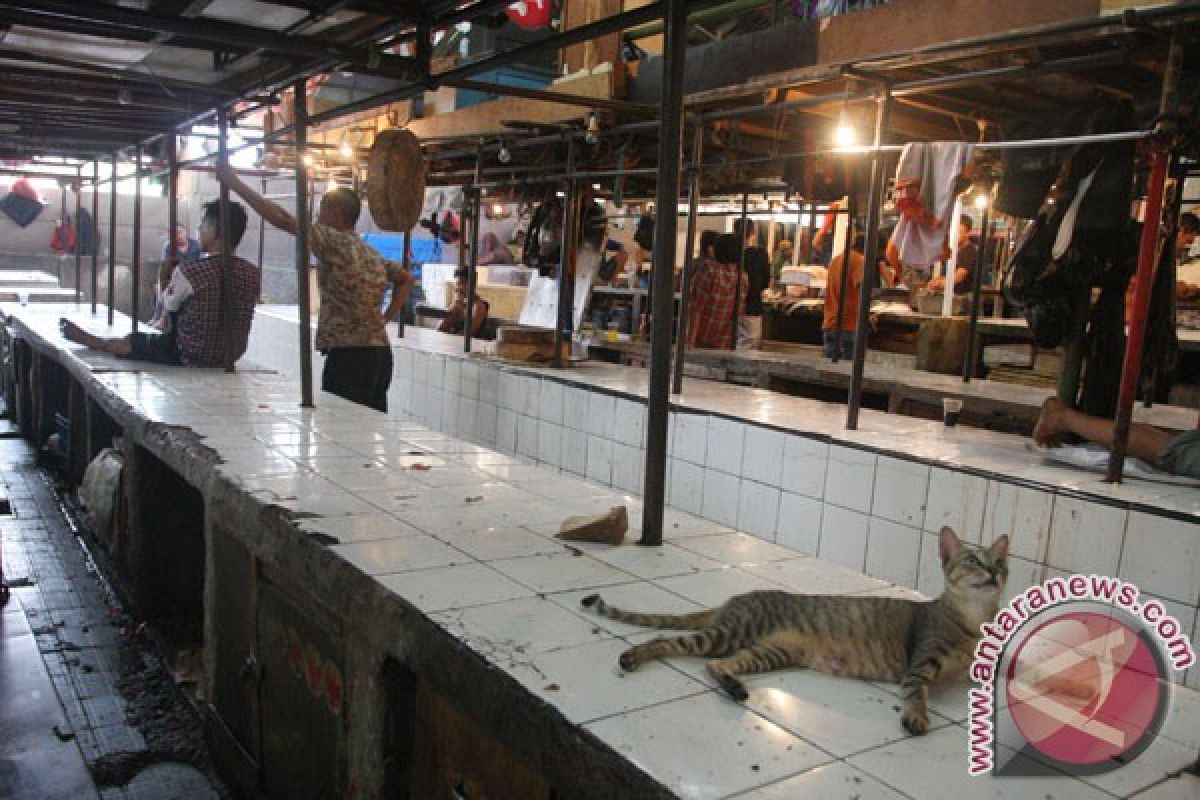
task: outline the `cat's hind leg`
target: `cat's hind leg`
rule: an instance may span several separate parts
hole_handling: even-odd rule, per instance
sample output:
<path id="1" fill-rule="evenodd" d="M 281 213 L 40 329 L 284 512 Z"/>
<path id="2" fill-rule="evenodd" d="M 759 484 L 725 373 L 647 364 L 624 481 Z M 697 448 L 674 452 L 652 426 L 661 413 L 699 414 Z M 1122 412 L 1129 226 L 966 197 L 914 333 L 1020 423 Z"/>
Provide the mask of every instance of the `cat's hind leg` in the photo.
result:
<path id="1" fill-rule="evenodd" d="M 620 667 L 626 671 L 636 670 L 639 666 L 653 659 L 676 656 L 703 656 L 724 654 L 731 650 L 731 639 L 727 631 L 720 628 L 711 628 L 694 634 L 672 637 L 660 637 L 635 646 L 623 652 L 619 658 Z"/>
<path id="2" fill-rule="evenodd" d="M 789 667 L 803 667 L 808 665 L 811 654 L 802 637 L 780 636 L 741 650 L 728 657 L 710 660 L 705 666 L 720 688 L 738 702 L 744 702 L 748 696 L 746 688 L 737 675 L 769 672 Z"/>

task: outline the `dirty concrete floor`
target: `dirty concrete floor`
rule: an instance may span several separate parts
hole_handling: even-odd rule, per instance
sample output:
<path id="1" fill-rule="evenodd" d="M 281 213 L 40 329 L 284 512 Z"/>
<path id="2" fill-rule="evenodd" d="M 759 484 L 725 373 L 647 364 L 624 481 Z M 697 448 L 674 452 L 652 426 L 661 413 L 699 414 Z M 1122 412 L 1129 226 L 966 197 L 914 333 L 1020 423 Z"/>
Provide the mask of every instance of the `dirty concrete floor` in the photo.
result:
<path id="1" fill-rule="evenodd" d="M 4 576 L 12 593 L 0 616 L 0 798 L 19 800 L 205 800 L 229 797 L 227 790 L 213 777 L 203 742 L 200 721 L 154 645 L 151 632 L 123 611 L 60 507 L 51 475 L 37 466 L 33 449 L 18 438 L 0 438 L 0 495 L 9 499 L 12 513 L 0 516 Z"/>

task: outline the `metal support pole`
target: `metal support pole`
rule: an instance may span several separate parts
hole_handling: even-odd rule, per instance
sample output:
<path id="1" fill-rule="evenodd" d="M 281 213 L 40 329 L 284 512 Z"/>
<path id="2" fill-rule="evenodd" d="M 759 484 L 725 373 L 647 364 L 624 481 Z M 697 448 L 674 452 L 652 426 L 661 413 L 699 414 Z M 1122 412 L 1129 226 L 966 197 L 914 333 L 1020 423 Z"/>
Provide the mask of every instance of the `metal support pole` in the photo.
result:
<path id="1" fill-rule="evenodd" d="M 226 184 L 222 181 L 219 196 L 219 205 L 221 244 L 220 302 L 223 327 L 224 359 L 224 370 L 228 373 L 234 372 L 234 346 L 233 341 L 234 331 L 233 308 L 233 256 L 231 252 L 231 245 L 229 221 L 229 191 Z M 217 162 L 219 167 L 227 168 L 229 164 L 227 138 L 228 116 L 225 107 L 218 107 L 217 112 L 218 141 Z"/>
<path id="2" fill-rule="evenodd" d="M 856 326 L 856 346 L 854 350 L 848 400 L 846 429 L 857 429 L 863 383 L 863 377 L 868 340 L 870 303 L 872 289 L 878 277 L 878 237 L 884 180 L 884 155 L 876 150 L 871 153 L 871 167 L 868 188 L 868 201 L 864 253 L 864 267 Z M 888 126 L 891 103 L 890 91 L 885 90 L 879 95 L 873 143 L 877 149 L 881 145 Z"/>
<path id="3" fill-rule="evenodd" d="M 112 178 L 110 182 L 110 196 L 109 245 L 107 299 L 107 324 L 111 327 L 114 323 L 115 291 L 116 230 L 117 204 L 117 181 L 118 157 L 115 150 L 112 156 Z"/>
<path id="4" fill-rule="evenodd" d="M 483 157 L 481 151 L 477 153 L 474 185 L 464 193 L 464 200 L 467 207 L 463 216 L 464 224 L 468 226 L 468 230 L 464 230 L 460 243 L 460 251 L 469 244 L 469 255 L 467 261 L 467 293 L 464 311 L 463 351 L 468 354 L 471 352 L 472 334 L 474 323 L 474 302 L 478 280 L 477 271 L 478 267 L 479 233 L 482 209 L 482 189 L 478 187 L 482 177 L 482 167 Z"/>
<path id="5" fill-rule="evenodd" d="M 746 240 L 748 232 L 748 192 L 744 191 L 742 198 L 742 207 L 740 219 L 740 243 L 738 273 L 738 295 L 740 295 L 740 282 L 744 279 L 748 279 L 745 274 L 746 258 Z M 730 350 L 736 350 L 738 338 L 739 317 L 743 311 L 741 304 L 735 301 L 732 319 L 732 325 Z"/>
<path id="6" fill-rule="evenodd" d="M 263 267 L 265 259 L 265 219 L 260 215 L 258 248 L 257 257 L 257 264 L 261 270 Z M 260 186 L 262 195 L 266 197 L 268 190 L 268 182 L 265 176 L 261 180 Z"/>
<path id="7" fill-rule="evenodd" d="M 699 196 L 701 189 L 701 176 L 700 165 L 702 158 L 704 127 L 701 123 L 694 128 L 689 179 L 689 200 L 685 242 L 684 267 L 680 285 L 680 301 L 677 328 L 672 393 L 681 394 L 687 347 L 688 321 L 688 296 L 695 258 L 694 252 L 696 235 Z"/>
<path id="8" fill-rule="evenodd" d="M 850 164 L 848 171 L 850 175 L 850 183 L 848 188 L 846 210 L 847 225 L 843 244 L 842 267 L 839 282 L 839 291 L 835 323 L 835 348 L 832 358 L 832 363 L 840 362 L 843 336 L 843 320 L 846 297 L 852 265 L 851 253 L 852 249 L 855 214 L 854 201 L 854 164 Z M 860 346 L 865 347 L 865 341 L 861 342 L 856 341 L 856 349 Z M 865 277 L 865 261 L 864 263 L 864 279 Z"/>
<path id="9" fill-rule="evenodd" d="M 99 162 L 96 158 L 93 162 L 93 193 L 92 216 L 92 266 L 90 298 L 92 315 L 96 315 L 97 307 L 98 275 L 99 241 L 98 233 L 99 213 Z"/>
<path id="10" fill-rule="evenodd" d="M 135 189 L 132 240 L 132 278 L 130 290 L 130 314 L 133 333 L 137 333 L 139 319 L 139 295 L 141 268 L 141 211 L 142 203 L 141 182 L 142 150 L 139 142 L 134 148 L 135 171 L 134 175 Z"/>
<path id="11" fill-rule="evenodd" d="M 661 129 L 659 141 L 656 207 L 659 211 L 654 241 L 654 253 L 652 265 L 653 315 L 647 402 L 646 457 L 644 475 L 643 529 L 639 545 L 661 546 L 666 491 L 667 441 L 668 437 L 673 291 L 678 218 L 679 174 L 683 132 L 683 81 L 685 68 L 687 0 L 666 0 L 663 4 L 666 27 L 661 95 Z"/>
<path id="12" fill-rule="evenodd" d="M 564 195 L 562 209 L 560 260 L 557 278 L 558 295 L 554 343 L 553 367 L 563 368 L 562 349 L 564 333 L 572 327 L 576 247 L 579 239 L 576 234 L 578 185 L 575 179 L 575 148 L 573 139 L 568 138 L 566 142 L 567 148 L 567 179 L 564 185 Z"/>
<path id="13" fill-rule="evenodd" d="M 968 383 L 975 374 L 978 360 L 977 349 L 978 322 L 980 311 L 983 276 L 987 270 L 988 250 L 990 242 L 991 200 L 989 195 L 988 205 L 984 207 L 981 222 L 981 238 L 979 251 L 972 277 L 971 301 L 966 352 L 962 375 L 963 382 Z"/>
<path id="14" fill-rule="evenodd" d="M 168 258 L 173 261 L 177 259 L 177 247 L 175 242 L 176 232 L 179 225 L 178 212 L 178 185 L 179 177 L 177 145 L 177 138 L 173 131 L 165 139 L 168 167 L 167 177 L 168 183 L 168 245 L 166 253 Z M 162 265 L 156 278 L 155 286 L 157 292 L 161 283 Z"/>
<path id="15" fill-rule="evenodd" d="M 81 301 L 82 259 L 82 233 L 78 226 L 82 216 L 82 164 L 77 168 L 78 180 L 75 186 L 76 201 L 74 227 L 76 228 L 75 245 L 75 300 L 77 307 Z"/>
<path id="16" fill-rule="evenodd" d="M 411 241 L 412 233 L 411 229 L 406 229 L 403 235 L 403 243 L 402 266 L 406 273 L 411 277 Z M 404 338 L 405 320 L 405 313 L 402 309 L 397 324 L 397 333 L 400 338 Z"/>
<path id="17" fill-rule="evenodd" d="M 313 391 L 311 315 L 311 306 L 309 274 L 310 255 L 309 250 L 309 230 L 310 220 L 307 171 L 303 160 L 307 144 L 308 122 L 305 82 L 302 78 L 294 83 L 295 149 L 296 218 L 297 228 L 295 240 L 296 272 L 298 282 L 299 344 L 302 397 L 300 405 L 304 408 L 314 408 Z"/>
<path id="18" fill-rule="evenodd" d="M 1154 150 L 1151 173 L 1148 186 L 1128 334 L 1119 389 L 1117 414 L 1114 422 L 1113 439 L 1106 476 L 1108 482 L 1121 482 L 1133 409 L 1140 377 L 1148 309 L 1157 265 L 1164 189 L 1171 159 L 1167 150 L 1161 145 Z"/>

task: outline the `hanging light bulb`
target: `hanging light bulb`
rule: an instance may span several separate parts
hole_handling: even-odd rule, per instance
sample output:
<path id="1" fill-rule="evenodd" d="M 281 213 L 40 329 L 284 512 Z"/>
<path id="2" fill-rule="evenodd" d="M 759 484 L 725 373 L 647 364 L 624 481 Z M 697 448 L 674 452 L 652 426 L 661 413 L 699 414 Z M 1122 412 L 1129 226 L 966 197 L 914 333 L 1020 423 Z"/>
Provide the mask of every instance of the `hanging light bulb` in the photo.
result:
<path id="1" fill-rule="evenodd" d="M 507 164 L 511 162 L 512 156 L 510 152 L 506 146 L 502 144 L 497 156 L 498 160 L 501 164 Z"/>
<path id="2" fill-rule="evenodd" d="M 975 208 L 982 211 L 987 208 L 989 202 L 988 195 L 981 193 L 975 196 L 973 201 Z"/>
<path id="3" fill-rule="evenodd" d="M 844 107 L 839 113 L 837 126 L 834 133 L 834 142 L 836 147 L 841 148 L 849 148 L 857 145 L 857 134 L 854 128 L 851 124 L 847 111 Z"/>
<path id="4" fill-rule="evenodd" d="M 312 167 L 314 163 L 313 155 L 306 153 L 302 157 L 302 161 L 305 167 Z"/>
<path id="5" fill-rule="evenodd" d="M 339 151 L 343 158 L 350 159 L 354 157 L 354 149 L 344 137 L 339 146 Z"/>
<path id="6" fill-rule="evenodd" d="M 585 142 L 589 145 L 595 146 L 599 140 L 599 122 L 594 111 L 588 114 L 586 131 L 585 136 Z"/>
<path id="7" fill-rule="evenodd" d="M 335 179 L 331 177 L 328 182 L 326 188 L 327 191 L 332 191 L 338 189 L 339 185 Z"/>

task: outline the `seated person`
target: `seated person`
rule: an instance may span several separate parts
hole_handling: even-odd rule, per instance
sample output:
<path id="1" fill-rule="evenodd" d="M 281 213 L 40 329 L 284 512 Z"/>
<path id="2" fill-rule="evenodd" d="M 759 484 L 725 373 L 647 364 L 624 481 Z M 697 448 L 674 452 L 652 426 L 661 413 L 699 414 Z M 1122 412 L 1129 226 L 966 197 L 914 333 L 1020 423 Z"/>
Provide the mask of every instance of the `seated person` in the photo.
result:
<path id="1" fill-rule="evenodd" d="M 689 284 L 688 346 L 695 348 L 727 349 L 733 346 L 733 318 L 735 306 L 740 310 L 744 305 L 749 283 L 748 276 L 740 270 L 741 239 L 735 234 L 721 234 L 715 241 L 712 257 L 702 256 L 694 266 L 695 272 Z"/>
<path id="2" fill-rule="evenodd" d="M 1171 433 L 1146 424 L 1131 422 L 1127 447 L 1127 455 L 1141 460 L 1169 474 L 1200 479 L 1200 430 Z M 1114 420 L 1090 416 L 1069 407 L 1054 396 L 1045 401 L 1033 431 L 1033 439 L 1041 446 L 1056 446 L 1069 433 L 1111 450 L 1113 442 Z"/>
<path id="3" fill-rule="evenodd" d="M 197 261 L 182 264 L 174 270 L 165 293 L 166 324 L 164 333 L 137 333 L 110 339 L 94 336 L 65 318 L 60 321 L 61 332 L 69 340 L 116 356 L 157 363 L 201 367 L 219 367 L 224 365 L 225 329 L 221 297 L 222 242 L 219 202 L 206 203 L 199 231 L 201 245 L 208 256 Z M 234 362 L 245 353 L 255 306 L 260 293 L 261 273 L 254 264 L 230 254 L 230 303 L 233 316 L 232 355 Z M 229 207 L 229 243 L 235 250 L 245 231 L 247 216 L 241 204 L 230 202 Z"/>
<path id="4" fill-rule="evenodd" d="M 458 334 L 463 334 L 466 322 L 466 305 L 468 274 L 466 268 L 460 268 L 454 273 L 455 281 L 454 295 L 446 316 L 439 325 L 438 331 L 445 333 Z M 489 304 L 476 294 L 474 298 L 474 303 L 472 323 L 472 337 L 478 337 L 487 322 L 490 308 Z"/>
<path id="5" fill-rule="evenodd" d="M 978 260 L 978 248 L 971 240 L 971 231 L 973 224 L 971 217 L 965 214 L 961 216 L 958 228 L 958 255 L 955 272 L 954 292 L 959 294 L 970 291 L 972 287 L 972 276 Z M 929 282 L 927 288 L 931 291 L 940 291 L 944 289 L 946 279 L 940 275 Z"/>

